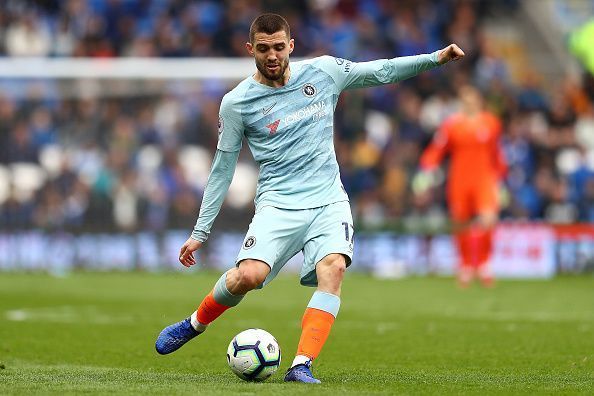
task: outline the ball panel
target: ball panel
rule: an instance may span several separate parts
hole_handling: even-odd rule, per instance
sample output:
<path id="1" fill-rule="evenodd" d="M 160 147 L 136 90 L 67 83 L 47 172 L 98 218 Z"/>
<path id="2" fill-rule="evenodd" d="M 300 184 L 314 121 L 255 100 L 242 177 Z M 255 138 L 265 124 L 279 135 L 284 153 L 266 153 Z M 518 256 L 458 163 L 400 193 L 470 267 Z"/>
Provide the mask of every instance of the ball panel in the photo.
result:
<path id="1" fill-rule="evenodd" d="M 255 345 L 258 340 L 260 339 L 260 333 L 256 331 L 258 329 L 249 329 L 241 332 L 235 336 L 235 339 L 238 345 Z"/>
<path id="2" fill-rule="evenodd" d="M 254 372 L 262 363 L 257 353 L 254 349 L 238 350 L 232 358 L 234 362 L 234 366 L 246 374 Z"/>
<path id="3" fill-rule="evenodd" d="M 277 343 L 273 340 L 264 340 L 258 345 L 258 349 L 259 349 L 266 362 L 272 362 L 280 359 L 280 350 Z"/>
<path id="4" fill-rule="evenodd" d="M 242 379 L 250 381 L 263 381 L 269 377 L 279 369 L 281 354 L 280 348 L 274 337 L 269 333 L 261 329 L 248 329 L 238 334 L 231 342 L 228 347 L 227 353 L 228 363 L 232 371 Z"/>

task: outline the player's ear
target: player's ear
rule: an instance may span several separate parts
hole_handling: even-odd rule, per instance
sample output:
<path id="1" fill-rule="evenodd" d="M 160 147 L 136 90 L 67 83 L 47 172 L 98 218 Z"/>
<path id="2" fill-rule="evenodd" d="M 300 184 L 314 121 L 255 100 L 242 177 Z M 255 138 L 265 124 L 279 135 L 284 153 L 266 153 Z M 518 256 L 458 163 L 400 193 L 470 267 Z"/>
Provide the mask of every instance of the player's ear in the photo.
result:
<path id="1" fill-rule="evenodd" d="M 290 39 L 289 42 L 289 54 L 291 54 L 293 52 L 294 48 L 294 39 Z"/>
<path id="2" fill-rule="evenodd" d="M 251 56 L 255 56 L 254 55 L 253 45 L 249 42 L 245 42 L 247 43 L 245 45 L 246 49 Z"/>

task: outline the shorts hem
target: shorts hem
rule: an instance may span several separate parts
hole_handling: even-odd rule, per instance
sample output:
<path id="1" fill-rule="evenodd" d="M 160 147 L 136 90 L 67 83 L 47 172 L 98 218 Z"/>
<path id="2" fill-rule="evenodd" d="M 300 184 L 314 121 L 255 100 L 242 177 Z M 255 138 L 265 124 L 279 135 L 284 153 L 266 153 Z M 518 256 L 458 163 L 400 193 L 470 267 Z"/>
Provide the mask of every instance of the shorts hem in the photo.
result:
<path id="1" fill-rule="evenodd" d="M 255 260 L 263 262 L 272 270 L 272 266 L 269 262 L 269 260 L 255 257 L 251 257 L 247 256 L 249 257 L 242 257 L 240 258 L 238 257 L 235 262 L 235 266 L 238 267 L 241 262 L 247 260 Z"/>
<path id="2" fill-rule="evenodd" d="M 346 262 L 346 267 L 348 268 L 352 263 L 353 253 L 351 252 L 339 251 L 339 249 L 330 249 L 326 252 L 321 254 L 316 255 L 314 267 L 315 270 L 315 266 L 318 263 L 327 256 L 331 254 L 339 254 L 343 255 L 347 259 Z"/>
<path id="3" fill-rule="evenodd" d="M 300 278 L 300 284 L 304 286 L 311 287 L 317 287 L 318 284 L 317 279 L 315 266 L 314 265 L 314 269 L 309 272 L 305 275 Z M 315 265 L 321 261 L 322 259 L 331 254 L 340 254 L 346 257 L 346 268 L 349 268 L 352 263 L 352 253 L 348 252 L 341 252 L 336 250 L 332 250 L 327 253 L 322 255 L 319 255 L 320 259 L 316 258 Z"/>

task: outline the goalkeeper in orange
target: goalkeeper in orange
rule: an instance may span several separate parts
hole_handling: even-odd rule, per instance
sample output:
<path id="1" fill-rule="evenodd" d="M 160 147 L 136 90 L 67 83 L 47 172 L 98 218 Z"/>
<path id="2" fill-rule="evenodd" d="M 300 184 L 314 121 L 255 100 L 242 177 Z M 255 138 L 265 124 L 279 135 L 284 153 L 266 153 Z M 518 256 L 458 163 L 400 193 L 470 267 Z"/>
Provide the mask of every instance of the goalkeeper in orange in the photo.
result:
<path id="1" fill-rule="evenodd" d="M 450 158 L 449 167 L 447 171 L 447 199 L 460 260 L 458 271 L 458 281 L 460 286 L 467 287 L 477 275 L 485 287 L 493 286 L 494 279 L 490 264 L 492 250 L 493 230 L 498 219 L 499 209 L 499 185 L 507 169 L 499 143 L 501 123 L 498 117 L 484 109 L 483 99 L 479 91 L 471 86 L 463 86 L 459 91 L 461 110 L 445 120 L 422 155 L 420 161 L 422 172 L 416 176 L 413 186 L 418 192 L 432 184 L 433 172 L 441 163 L 447 154 Z"/>

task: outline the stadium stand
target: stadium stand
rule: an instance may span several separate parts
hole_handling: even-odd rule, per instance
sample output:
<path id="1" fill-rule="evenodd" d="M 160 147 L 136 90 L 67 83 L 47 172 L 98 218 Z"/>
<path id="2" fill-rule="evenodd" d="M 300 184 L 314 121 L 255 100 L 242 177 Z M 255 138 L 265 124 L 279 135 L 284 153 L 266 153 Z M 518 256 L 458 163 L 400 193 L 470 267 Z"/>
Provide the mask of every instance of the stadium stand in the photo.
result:
<path id="1" fill-rule="evenodd" d="M 589 75 L 568 75 L 550 90 L 531 64 L 517 40 L 492 36 L 488 22 L 519 6 L 514 0 L 497 3 L 440 0 L 429 2 L 356 1 L 292 2 L 250 0 L 229 2 L 207 1 L 67 1 L 7 1 L 0 12 L 0 54 L 9 57 L 117 57 L 244 57 L 243 43 L 251 20 L 259 12 L 272 9 L 286 15 L 296 36 L 296 57 L 330 54 L 359 61 L 429 52 L 450 42 L 456 42 L 468 53 L 465 61 L 448 69 L 448 75 L 439 70 L 394 86 L 343 94 L 336 116 L 336 146 L 345 186 L 351 196 L 356 218 L 362 228 L 393 227 L 404 229 L 444 227 L 446 219 L 444 198 L 439 190 L 421 199 L 411 193 L 410 185 L 422 148 L 427 144 L 439 123 L 456 109 L 454 86 L 462 82 L 473 82 L 485 93 L 489 107 L 505 120 L 503 146 L 511 169 L 506 181 L 509 202 L 503 214 L 505 218 L 546 220 L 553 223 L 594 222 L 594 86 Z M 67 92 L 55 81 L 32 79 L 21 81 L 1 79 L 0 84 L 0 225 L 4 229 L 127 231 L 175 228 L 189 229 L 195 219 L 217 136 L 217 110 L 221 97 L 231 85 L 225 81 L 200 81 L 192 91 L 173 81 L 133 88 L 129 93 L 118 92 L 117 83 L 101 87 L 83 79 Z M 223 228 L 249 221 L 256 171 L 247 151 L 240 160 L 241 183 L 235 183 L 218 224 Z"/>

